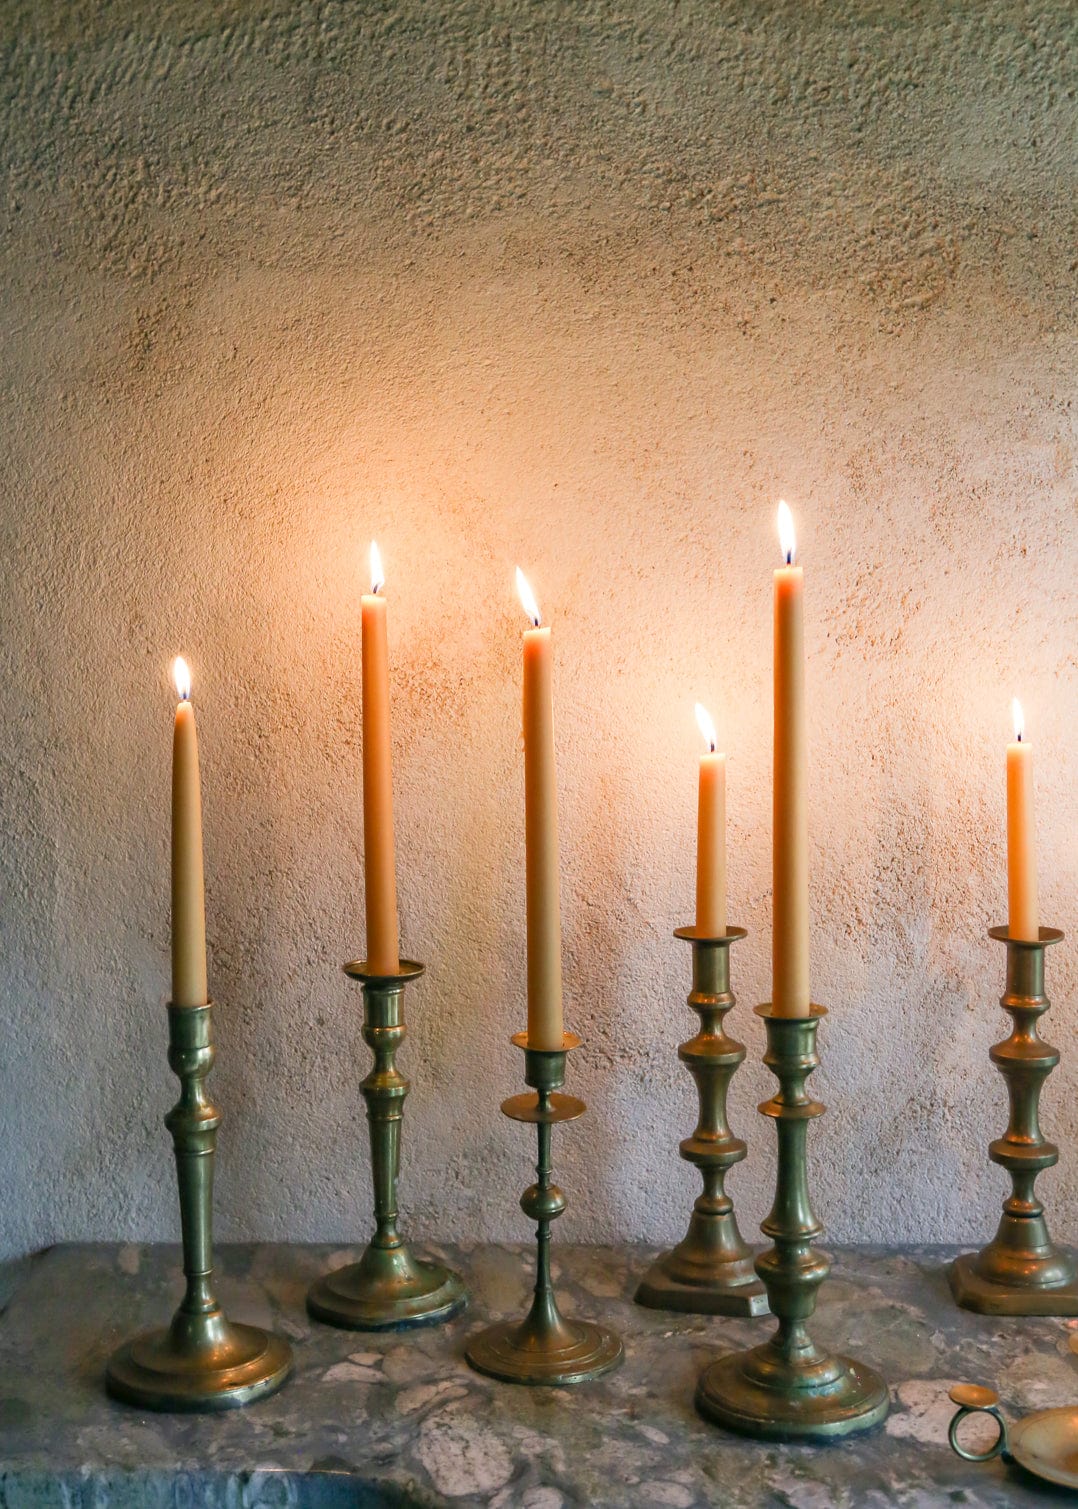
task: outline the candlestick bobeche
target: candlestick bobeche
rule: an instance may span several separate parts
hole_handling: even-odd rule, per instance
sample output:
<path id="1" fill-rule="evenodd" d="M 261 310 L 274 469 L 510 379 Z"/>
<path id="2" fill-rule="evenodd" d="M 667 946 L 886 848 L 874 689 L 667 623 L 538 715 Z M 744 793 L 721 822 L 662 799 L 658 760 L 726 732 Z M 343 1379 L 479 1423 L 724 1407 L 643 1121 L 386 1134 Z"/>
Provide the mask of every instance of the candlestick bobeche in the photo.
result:
<path id="1" fill-rule="evenodd" d="M 374 1055 L 374 1065 L 360 1087 L 366 1101 L 370 1135 L 375 1231 L 360 1261 L 325 1275 L 312 1285 L 307 1296 L 308 1311 L 317 1319 L 346 1329 L 379 1331 L 405 1329 L 441 1323 L 459 1312 L 467 1302 L 466 1288 L 458 1275 L 440 1264 L 417 1259 L 399 1233 L 397 1192 L 404 1102 L 411 1084 L 396 1067 L 396 1054 L 406 1034 L 403 1010 L 403 987 L 423 974 L 423 965 L 401 959 L 398 972 L 388 975 L 371 972 L 363 960 L 345 964 L 344 972 L 362 985 L 364 1008 L 363 1036 Z"/>
<path id="2" fill-rule="evenodd" d="M 215 1411 L 247 1405 L 276 1391 L 292 1372 L 292 1353 L 285 1339 L 252 1326 L 227 1321 L 212 1289 L 212 1201 L 216 1138 L 221 1117 L 206 1095 L 205 1082 L 215 1058 L 211 1027 L 211 1003 L 201 1006 L 169 1006 L 169 1064 L 180 1081 L 180 1099 L 164 1120 L 173 1138 L 178 1183 L 186 1292 L 169 1327 L 145 1333 L 124 1344 L 110 1359 L 105 1380 L 109 1393 L 139 1407 L 168 1411 Z"/>
<path id="3" fill-rule="evenodd" d="M 1007 927 L 994 927 L 989 935 L 1005 944 L 1007 952 L 1006 987 L 1000 1003 L 1014 1022 L 1010 1036 L 990 1049 L 990 1056 L 1007 1083 L 1011 1114 L 1005 1135 L 989 1144 L 989 1158 L 1009 1172 L 1013 1190 L 1004 1202 L 997 1236 L 979 1252 L 961 1255 L 950 1269 L 951 1289 L 959 1306 L 987 1315 L 1078 1316 L 1078 1262 L 1050 1240 L 1043 1206 L 1033 1188 L 1040 1172 L 1058 1163 L 1059 1149 L 1042 1135 L 1039 1120 L 1039 1101 L 1044 1082 L 1060 1060 L 1060 1053 L 1039 1037 L 1038 1020 L 1051 1006 L 1044 987 L 1046 949 L 1064 936 L 1059 930 L 1041 927 L 1037 940 L 1013 937 Z"/>
<path id="4" fill-rule="evenodd" d="M 730 927 L 722 937 L 703 936 L 695 927 L 681 927 L 674 934 L 692 946 L 692 990 L 687 1003 L 701 1018 L 698 1034 L 678 1047 L 678 1056 L 695 1078 L 700 1113 L 694 1133 L 680 1143 L 680 1156 L 699 1168 L 705 1188 L 696 1199 L 685 1239 L 654 1262 L 636 1291 L 636 1303 L 652 1308 L 692 1313 L 754 1316 L 768 1313 L 766 1290 L 754 1268 L 752 1251 L 741 1236 L 725 1181 L 728 1170 L 746 1157 L 746 1143 L 733 1135 L 727 1120 L 727 1095 L 732 1078 L 747 1054 L 744 1045 L 725 1034 L 724 1018 L 736 1002 L 730 986 L 730 947 L 748 934 L 742 928 Z"/>
<path id="5" fill-rule="evenodd" d="M 826 1109 L 808 1096 L 806 1081 L 819 1062 L 815 1049 L 817 1027 L 826 1009 L 814 1004 L 806 1017 L 777 1016 L 770 1002 L 755 1009 L 765 1022 L 768 1045 L 764 1060 L 779 1081 L 779 1091 L 758 1108 L 775 1122 L 778 1141 L 778 1163 L 774 1204 L 761 1229 L 775 1244 L 756 1258 L 755 1266 L 779 1324 L 769 1341 L 750 1350 L 721 1357 L 704 1371 L 697 1386 L 696 1407 L 708 1419 L 744 1434 L 770 1439 L 825 1441 L 874 1427 L 887 1415 L 889 1391 L 881 1378 L 862 1363 L 824 1352 L 811 1339 L 805 1326 L 815 1310 L 817 1291 L 831 1269 L 827 1257 L 810 1249 L 823 1230 L 811 1208 L 807 1178 L 807 1133 L 810 1123 Z"/>
<path id="6" fill-rule="evenodd" d="M 581 1117 L 587 1107 L 581 1099 L 556 1093 L 564 1083 L 567 1054 L 581 1042 L 575 1035 L 566 1032 L 561 1049 L 530 1049 L 525 1032 L 511 1038 L 525 1053 L 525 1082 L 537 1092 L 507 1098 L 501 1108 L 506 1117 L 538 1127 L 537 1182 L 527 1189 L 519 1202 L 526 1215 L 537 1223 L 536 1277 L 532 1307 L 523 1321 L 501 1322 L 480 1333 L 470 1344 L 465 1355 L 473 1369 L 503 1381 L 534 1385 L 570 1385 L 602 1376 L 621 1363 L 624 1348 L 616 1334 L 593 1323 L 565 1318 L 558 1307 L 550 1272 L 550 1225 L 566 1208 L 565 1194 L 551 1181 L 551 1136 L 553 1124 Z"/>

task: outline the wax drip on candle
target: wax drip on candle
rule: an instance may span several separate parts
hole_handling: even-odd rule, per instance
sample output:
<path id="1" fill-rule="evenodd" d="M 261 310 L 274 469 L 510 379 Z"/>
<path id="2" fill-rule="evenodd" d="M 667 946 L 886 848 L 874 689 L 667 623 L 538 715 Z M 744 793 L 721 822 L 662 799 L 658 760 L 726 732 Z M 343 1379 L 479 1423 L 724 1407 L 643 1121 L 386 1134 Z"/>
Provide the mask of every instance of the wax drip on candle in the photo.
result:
<path id="1" fill-rule="evenodd" d="M 385 586 L 385 578 L 381 555 L 377 544 L 372 540 L 370 548 L 371 595 L 379 595 Z"/>
<path id="2" fill-rule="evenodd" d="M 189 701 L 191 696 L 191 673 L 183 656 L 177 656 L 173 663 L 173 679 L 178 696 L 181 702 Z"/>
<path id="3" fill-rule="evenodd" d="M 516 569 L 516 585 L 519 597 L 525 612 L 531 620 L 533 627 L 538 628 L 541 623 L 541 615 L 531 587 L 519 565 Z"/>
<path id="4" fill-rule="evenodd" d="M 1024 730 L 1024 719 L 1023 710 L 1020 701 L 1016 698 L 1012 698 L 1012 712 L 1014 728 L 1015 741 L 1019 743 L 1023 742 Z"/>
<path id="5" fill-rule="evenodd" d="M 778 506 L 777 520 L 780 546 L 785 562 L 788 566 L 793 564 L 796 551 L 796 534 L 791 511 L 788 505 L 784 500 L 780 500 Z"/>
<path id="6" fill-rule="evenodd" d="M 695 716 L 700 731 L 712 754 L 716 752 L 717 738 L 715 727 L 709 713 L 698 701 L 695 705 Z"/>

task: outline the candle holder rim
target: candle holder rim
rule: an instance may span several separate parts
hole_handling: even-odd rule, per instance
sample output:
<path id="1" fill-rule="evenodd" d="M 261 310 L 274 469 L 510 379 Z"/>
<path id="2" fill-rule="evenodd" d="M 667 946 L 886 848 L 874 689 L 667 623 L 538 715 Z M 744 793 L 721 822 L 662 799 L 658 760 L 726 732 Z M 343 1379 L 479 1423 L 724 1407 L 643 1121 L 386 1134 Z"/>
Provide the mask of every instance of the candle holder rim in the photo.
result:
<path id="1" fill-rule="evenodd" d="M 564 1032 L 561 1048 L 539 1048 L 533 1047 L 529 1044 L 527 1030 L 514 1033 L 510 1039 L 512 1044 L 530 1053 L 555 1055 L 566 1053 L 582 1045 L 582 1039 L 574 1033 Z"/>
<path id="2" fill-rule="evenodd" d="M 1061 930 L 1043 926 L 1039 927 L 1039 936 L 1036 940 L 1014 937 L 1010 932 L 1008 924 L 992 927 L 988 931 L 991 938 L 1009 945 L 1013 944 L 1017 946 L 1031 948 L 1040 948 L 1049 946 L 1062 940 L 1064 935 Z"/>
<path id="3" fill-rule="evenodd" d="M 376 972 L 369 969 L 366 960 L 352 960 L 342 965 L 342 970 L 349 978 L 357 980 L 364 984 L 378 985 L 383 984 L 387 985 L 397 982 L 406 982 L 419 978 L 425 971 L 425 965 L 419 962 L 402 958 L 399 962 L 398 970 L 394 973 L 387 974 L 381 971 Z"/>
<path id="4" fill-rule="evenodd" d="M 541 1108 L 538 1095 L 532 1092 L 524 1092 L 501 1101 L 500 1110 L 508 1118 L 519 1122 L 539 1125 L 544 1124 L 555 1124 L 576 1119 L 584 1115 L 587 1109 L 586 1103 L 577 1097 L 569 1096 L 556 1092 L 551 1093 L 548 1106 Z"/>
<path id="5" fill-rule="evenodd" d="M 828 1008 L 817 1003 L 810 1003 L 808 1016 L 792 1016 L 784 1013 L 780 1014 L 775 1011 L 772 1002 L 768 1001 L 759 1004 L 753 1008 L 754 1014 L 768 1021 L 797 1023 L 816 1022 L 828 1014 Z"/>
<path id="6" fill-rule="evenodd" d="M 699 930 L 693 925 L 677 927 L 673 931 L 673 937 L 691 942 L 719 946 L 731 944 L 748 936 L 747 929 L 728 926 L 724 934 L 713 934 Z"/>

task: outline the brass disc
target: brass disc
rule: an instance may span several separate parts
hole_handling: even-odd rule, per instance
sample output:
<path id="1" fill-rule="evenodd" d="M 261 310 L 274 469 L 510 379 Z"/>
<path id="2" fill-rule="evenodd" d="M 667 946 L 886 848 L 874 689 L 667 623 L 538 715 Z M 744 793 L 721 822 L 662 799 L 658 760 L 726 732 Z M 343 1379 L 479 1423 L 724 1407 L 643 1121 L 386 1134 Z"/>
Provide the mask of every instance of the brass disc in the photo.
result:
<path id="1" fill-rule="evenodd" d="M 873 1428 L 885 1418 L 889 1405 L 888 1387 L 876 1373 L 860 1363 L 841 1357 L 831 1359 L 839 1368 L 838 1377 L 824 1388 L 766 1388 L 745 1374 L 743 1363 L 748 1354 L 735 1352 L 711 1364 L 700 1377 L 695 1400 L 697 1411 L 709 1420 L 739 1433 L 770 1440 L 828 1441 Z"/>
<path id="2" fill-rule="evenodd" d="M 589 1322 L 569 1320 L 563 1323 L 572 1336 L 570 1345 L 544 1350 L 520 1344 L 521 1321 L 507 1321 L 481 1332 L 468 1346 L 466 1356 L 471 1366 L 483 1374 L 503 1381 L 530 1385 L 567 1386 L 600 1377 L 616 1368 L 623 1359 L 623 1346 L 617 1335 Z"/>
<path id="3" fill-rule="evenodd" d="M 315 1319 L 344 1329 L 378 1331 L 411 1329 L 443 1323 L 463 1310 L 467 1302 L 467 1292 L 461 1277 L 441 1265 L 412 1259 L 410 1266 L 417 1279 L 406 1286 L 393 1282 L 371 1282 L 358 1263 L 346 1266 L 322 1277 L 311 1286 L 307 1296 L 307 1310 Z"/>
<path id="4" fill-rule="evenodd" d="M 144 1408 L 180 1412 L 209 1412 L 241 1407 L 273 1394 L 287 1379 L 293 1367 L 292 1351 L 283 1338 L 245 1324 L 228 1325 L 228 1343 L 202 1351 L 178 1350 L 167 1328 L 144 1333 L 121 1347 L 109 1361 L 106 1377 L 107 1390 L 113 1397 Z"/>

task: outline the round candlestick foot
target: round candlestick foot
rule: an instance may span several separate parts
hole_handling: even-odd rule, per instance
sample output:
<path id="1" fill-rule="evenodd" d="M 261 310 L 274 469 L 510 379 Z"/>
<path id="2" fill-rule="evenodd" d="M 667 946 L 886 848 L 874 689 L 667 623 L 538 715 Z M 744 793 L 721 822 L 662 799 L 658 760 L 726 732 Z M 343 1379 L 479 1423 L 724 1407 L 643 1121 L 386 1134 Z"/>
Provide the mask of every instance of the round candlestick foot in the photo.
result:
<path id="1" fill-rule="evenodd" d="M 545 1337 L 537 1333 L 529 1318 L 524 1321 L 503 1322 L 483 1331 L 467 1348 L 467 1360 L 477 1371 L 501 1381 L 531 1385 L 568 1386 L 600 1377 L 616 1368 L 623 1359 L 623 1345 L 616 1335 L 593 1323 L 560 1319 L 555 1336 Z"/>
<path id="2" fill-rule="evenodd" d="M 739 1433 L 769 1440 L 828 1441 L 874 1428 L 887 1416 L 889 1400 L 887 1386 L 876 1373 L 864 1365 L 843 1357 L 828 1358 L 824 1367 L 814 1368 L 811 1381 L 793 1367 L 785 1378 L 774 1373 L 774 1349 L 767 1343 L 751 1352 L 727 1355 L 709 1366 L 700 1377 L 695 1400 L 697 1410 L 707 1419 Z M 772 1371 L 772 1387 L 762 1382 L 758 1373 Z"/>
<path id="3" fill-rule="evenodd" d="M 108 1392 L 117 1399 L 145 1408 L 178 1412 L 212 1412 L 245 1406 L 276 1392 L 291 1374 L 293 1362 L 290 1346 L 280 1337 L 248 1325 L 229 1323 L 220 1316 L 205 1339 L 192 1344 L 178 1317 L 172 1327 L 143 1333 L 121 1347 L 110 1359 L 106 1377 Z"/>
<path id="4" fill-rule="evenodd" d="M 325 1275 L 312 1285 L 307 1295 L 307 1309 L 313 1318 L 344 1329 L 378 1331 L 403 1330 L 442 1324 L 465 1308 L 468 1294 L 459 1275 L 439 1264 L 419 1261 L 403 1246 L 393 1249 L 368 1248 L 362 1260 Z"/>

